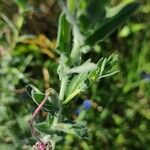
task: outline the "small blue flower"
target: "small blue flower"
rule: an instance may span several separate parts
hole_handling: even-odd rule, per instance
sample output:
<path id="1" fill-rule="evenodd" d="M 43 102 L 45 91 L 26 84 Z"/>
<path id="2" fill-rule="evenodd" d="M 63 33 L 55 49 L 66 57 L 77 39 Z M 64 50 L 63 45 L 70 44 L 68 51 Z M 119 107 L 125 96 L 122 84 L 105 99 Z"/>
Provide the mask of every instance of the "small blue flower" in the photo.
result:
<path id="1" fill-rule="evenodd" d="M 84 109 L 89 110 L 90 109 L 92 105 L 90 99 L 89 101 L 88 99 L 84 101 L 83 104 Z"/>
<path id="2" fill-rule="evenodd" d="M 87 100 L 84 100 L 82 104 L 76 109 L 75 113 L 78 115 L 83 111 L 85 110 L 89 110 L 92 106 L 92 104 L 91 100 L 85 99 Z"/>

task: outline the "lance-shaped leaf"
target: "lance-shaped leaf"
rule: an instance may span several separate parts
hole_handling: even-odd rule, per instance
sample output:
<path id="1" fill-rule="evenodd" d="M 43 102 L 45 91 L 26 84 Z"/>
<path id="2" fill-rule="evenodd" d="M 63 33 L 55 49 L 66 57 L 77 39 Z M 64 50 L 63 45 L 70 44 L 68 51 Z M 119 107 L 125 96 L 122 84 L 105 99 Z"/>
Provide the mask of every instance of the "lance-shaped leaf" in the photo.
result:
<path id="1" fill-rule="evenodd" d="M 117 8 L 115 9 L 111 9 L 111 11 L 107 11 L 106 17 L 107 16 L 104 21 L 98 29 L 92 34 L 87 38 L 86 43 L 90 45 L 94 45 L 97 42 L 99 42 L 103 40 L 115 30 L 118 26 L 126 21 L 135 11 L 139 6 L 139 3 L 137 2 L 130 2 L 132 3 L 125 4 L 125 7 L 123 4 L 123 7 L 121 6 L 118 7 L 122 7 L 122 9 Z M 110 15 L 111 14 L 113 15 Z"/>
<path id="2" fill-rule="evenodd" d="M 84 8 L 85 9 L 81 8 L 78 10 L 80 15 L 79 18 L 78 25 L 79 23 L 80 30 L 84 35 L 88 35 L 86 34 L 94 30 L 101 24 L 103 19 L 104 19 L 106 13 L 105 10 L 105 5 L 107 1 L 108 0 L 99 0 L 101 1 L 93 0 L 88 0 L 87 5 L 85 6 L 85 2 L 83 1 L 80 2 L 82 6 L 83 5 L 86 7 Z"/>
<path id="3" fill-rule="evenodd" d="M 85 79 L 86 81 L 88 77 L 88 73 L 84 73 L 82 74 L 76 75 L 71 81 L 68 85 L 67 89 L 66 90 L 66 98 L 64 102 L 62 103 L 65 104 L 67 103 L 71 100 L 77 95 L 81 92 L 84 91 L 87 87 L 85 83 Z"/>
<path id="4" fill-rule="evenodd" d="M 86 62 L 79 66 L 72 68 L 66 71 L 68 72 L 65 73 L 69 74 L 76 73 L 85 73 L 89 72 L 93 70 L 97 67 L 96 64 L 91 62 L 91 59 L 88 59 Z"/>
<path id="5" fill-rule="evenodd" d="M 69 123 L 58 123 L 56 127 L 58 131 L 61 131 L 68 134 L 72 134 L 79 137 L 84 138 L 88 138 L 88 128 L 85 126 L 76 122 L 71 122 Z"/>
<path id="6" fill-rule="evenodd" d="M 118 59 L 117 60 L 117 56 L 116 54 L 112 54 L 110 57 L 106 58 L 102 58 L 98 61 L 97 66 L 97 68 L 89 73 L 89 79 L 93 81 L 96 81 L 102 78 L 114 75 L 114 74 L 118 73 L 118 70 L 116 70 L 116 63 Z"/>
<path id="7" fill-rule="evenodd" d="M 64 12 L 63 11 L 59 18 L 59 24 L 58 28 L 57 43 L 56 48 L 58 51 L 59 52 L 64 54 L 68 54 L 70 51 L 71 45 L 70 41 L 71 43 L 71 28 L 70 24 L 67 20 L 66 17 L 66 13 Z"/>

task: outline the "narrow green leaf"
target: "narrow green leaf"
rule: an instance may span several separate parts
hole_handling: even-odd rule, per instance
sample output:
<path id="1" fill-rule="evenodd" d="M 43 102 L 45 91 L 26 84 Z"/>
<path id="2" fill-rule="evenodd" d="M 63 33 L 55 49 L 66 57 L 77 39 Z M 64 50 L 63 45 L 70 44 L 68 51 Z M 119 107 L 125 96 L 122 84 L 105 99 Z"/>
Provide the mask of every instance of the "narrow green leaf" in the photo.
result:
<path id="1" fill-rule="evenodd" d="M 88 45 L 93 45 L 97 42 L 99 42 L 103 40 L 113 32 L 118 26 L 126 21 L 135 11 L 139 6 L 139 3 L 137 2 L 133 2 L 126 4 L 118 13 L 114 13 L 116 14 L 110 18 L 106 18 L 102 25 L 91 35 L 87 38 L 86 43 L 90 44 Z"/>
<path id="2" fill-rule="evenodd" d="M 84 138 L 88 138 L 88 128 L 85 126 L 76 122 L 72 122 L 68 123 L 58 123 L 56 127 L 58 129 L 56 130 L 62 131 L 68 134 L 72 134 L 79 137 Z"/>
<path id="3" fill-rule="evenodd" d="M 78 89 L 77 89 L 74 91 L 69 95 L 68 96 L 63 103 L 64 104 L 66 104 L 71 100 L 82 91 Z M 82 86 L 85 87 L 85 85 Z"/>
<path id="4" fill-rule="evenodd" d="M 116 54 L 112 54 L 110 57 L 106 58 L 102 58 L 98 61 L 97 66 L 97 68 L 91 72 L 90 71 L 89 78 L 90 80 L 95 81 L 96 81 L 102 78 L 106 77 L 111 76 L 119 72 L 116 68 L 117 67 L 116 63 L 117 65 L 116 61 L 117 63 L 118 58 Z"/>
<path id="5" fill-rule="evenodd" d="M 86 73 L 90 71 L 95 69 L 96 68 L 96 64 L 91 62 L 90 58 L 89 60 L 88 60 L 84 63 L 81 65 L 77 67 L 72 68 L 67 71 L 67 74 L 78 73 Z"/>
<path id="6" fill-rule="evenodd" d="M 71 27 L 69 23 L 66 18 L 66 13 L 64 12 L 62 12 L 59 18 L 58 34 L 57 39 L 57 43 L 56 48 L 58 51 L 59 52 L 66 54 L 68 54 L 70 51 L 71 45 L 70 41 L 71 43 Z"/>
<path id="7" fill-rule="evenodd" d="M 81 13 L 79 17 L 79 22 L 78 22 L 80 29 L 80 31 L 85 35 L 89 35 L 87 34 L 91 32 L 96 29 L 97 29 L 97 27 L 101 24 L 103 19 L 104 19 L 106 13 L 105 10 L 105 5 L 107 1 L 108 0 L 101 0 L 97 2 L 97 0 L 88 0 L 86 7 L 86 8 L 83 9 L 85 10 L 78 10 L 82 12 Z"/>
<path id="8" fill-rule="evenodd" d="M 105 16 L 105 5 L 107 1 L 108 0 L 100 0 L 98 3 L 97 0 L 90 0 L 87 10 L 87 12 L 88 14 L 91 27 L 92 28 L 96 28 L 97 24 L 100 24 Z"/>
<path id="9" fill-rule="evenodd" d="M 117 70 L 112 72 L 99 76 L 99 78 L 97 79 L 99 79 L 111 76 L 118 73 L 120 71 Z"/>
<path id="10" fill-rule="evenodd" d="M 26 87 L 26 90 L 30 97 L 31 95 L 31 91 L 33 90 L 37 93 L 42 94 L 42 92 L 40 92 L 40 90 L 34 86 L 34 85 L 29 83 Z"/>
<path id="11" fill-rule="evenodd" d="M 102 62 L 100 70 L 100 75 L 102 75 L 105 68 L 106 62 L 107 59 L 105 57 L 104 60 Z"/>
<path id="12" fill-rule="evenodd" d="M 84 73 L 82 74 L 76 75 L 71 81 L 68 85 L 67 89 L 66 90 L 66 98 L 64 102 L 62 103 L 66 104 L 67 103 L 72 99 L 78 94 L 86 89 L 85 79 L 86 81 L 88 77 L 88 73 Z"/>

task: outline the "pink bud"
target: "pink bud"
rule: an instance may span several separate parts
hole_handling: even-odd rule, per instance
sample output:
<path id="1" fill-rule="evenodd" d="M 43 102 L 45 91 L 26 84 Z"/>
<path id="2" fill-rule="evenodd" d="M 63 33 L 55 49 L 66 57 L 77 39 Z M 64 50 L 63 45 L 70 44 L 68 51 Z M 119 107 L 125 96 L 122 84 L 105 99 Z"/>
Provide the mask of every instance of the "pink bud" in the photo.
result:
<path id="1" fill-rule="evenodd" d="M 46 150 L 46 147 L 44 143 L 40 143 L 38 147 L 38 150 Z"/>
<path id="2" fill-rule="evenodd" d="M 37 142 L 35 148 L 36 146 L 36 150 L 46 150 L 46 144 L 45 144 L 42 142 Z"/>

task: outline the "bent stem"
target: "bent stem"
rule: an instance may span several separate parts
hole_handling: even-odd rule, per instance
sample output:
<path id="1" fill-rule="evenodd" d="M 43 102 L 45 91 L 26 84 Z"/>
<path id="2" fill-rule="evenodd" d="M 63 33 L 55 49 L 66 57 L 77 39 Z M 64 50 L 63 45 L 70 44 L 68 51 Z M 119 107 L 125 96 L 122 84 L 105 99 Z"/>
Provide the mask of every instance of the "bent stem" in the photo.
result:
<path id="1" fill-rule="evenodd" d="M 39 138 L 39 136 L 38 138 L 35 132 L 34 126 L 33 125 L 35 118 L 39 112 L 42 108 L 43 106 L 46 102 L 50 94 L 50 90 L 48 90 L 50 89 L 46 90 L 46 96 L 45 97 L 40 104 L 36 109 L 33 114 L 31 119 L 29 123 L 30 123 L 30 126 L 31 132 L 34 138 L 38 141 L 42 143 L 43 143 Z"/>

